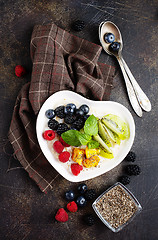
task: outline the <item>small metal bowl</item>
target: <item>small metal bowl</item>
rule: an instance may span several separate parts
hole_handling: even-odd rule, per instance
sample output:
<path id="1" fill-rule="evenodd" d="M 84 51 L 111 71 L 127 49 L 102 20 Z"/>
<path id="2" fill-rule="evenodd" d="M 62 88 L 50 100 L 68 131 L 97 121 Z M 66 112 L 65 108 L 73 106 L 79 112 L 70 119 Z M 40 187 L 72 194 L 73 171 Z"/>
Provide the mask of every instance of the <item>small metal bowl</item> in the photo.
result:
<path id="1" fill-rule="evenodd" d="M 93 208 L 96 213 L 103 223 L 110 229 L 114 232 L 118 232 L 124 228 L 124 227 L 132 221 L 137 214 L 141 212 L 142 208 L 140 204 L 133 194 L 122 184 L 118 182 L 117 183 L 110 187 L 97 198 L 92 205 Z"/>

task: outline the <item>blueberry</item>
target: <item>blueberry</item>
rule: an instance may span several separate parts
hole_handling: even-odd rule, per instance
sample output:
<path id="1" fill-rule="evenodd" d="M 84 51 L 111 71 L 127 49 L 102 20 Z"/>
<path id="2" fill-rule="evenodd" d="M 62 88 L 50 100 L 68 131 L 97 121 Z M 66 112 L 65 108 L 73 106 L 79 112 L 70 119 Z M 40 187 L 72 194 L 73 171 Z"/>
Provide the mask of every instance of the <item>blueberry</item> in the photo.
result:
<path id="1" fill-rule="evenodd" d="M 87 114 L 89 111 L 89 107 L 85 104 L 82 105 L 78 108 L 84 112 L 84 114 Z"/>
<path id="2" fill-rule="evenodd" d="M 86 200 L 84 196 L 79 196 L 76 201 L 77 205 L 81 207 L 84 207 L 86 204 Z"/>
<path id="3" fill-rule="evenodd" d="M 83 183 L 84 184 L 80 184 L 78 187 L 78 191 L 82 194 L 84 194 L 87 190 L 87 185 Z"/>
<path id="4" fill-rule="evenodd" d="M 73 114 L 75 112 L 76 106 L 76 105 L 72 103 L 68 103 L 70 104 L 67 104 L 64 110 L 64 113 L 67 114 Z"/>
<path id="5" fill-rule="evenodd" d="M 110 43 L 114 42 L 115 38 L 114 34 L 110 33 L 106 33 L 104 36 L 104 39 L 106 43 Z"/>
<path id="6" fill-rule="evenodd" d="M 74 200 L 75 196 L 74 192 L 71 190 L 67 191 L 65 194 L 65 198 L 68 200 Z"/>
<path id="7" fill-rule="evenodd" d="M 114 52 L 118 52 L 120 48 L 120 43 L 118 42 L 114 42 L 112 43 L 111 43 L 109 47 L 110 51 Z"/>
<path id="8" fill-rule="evenodd" d="M 46 111 L 45 114 L 48 119 L 51 119 L 55 117 L 55 111 L 52 109 L 50 109 Z"/>
<path id="9" fill-rule="evenodd" d="M 76 112 L 75 112 L 77 116 L 83 116 L 84 114 L 83 110 L 80 109 L 76 109 Z"/>

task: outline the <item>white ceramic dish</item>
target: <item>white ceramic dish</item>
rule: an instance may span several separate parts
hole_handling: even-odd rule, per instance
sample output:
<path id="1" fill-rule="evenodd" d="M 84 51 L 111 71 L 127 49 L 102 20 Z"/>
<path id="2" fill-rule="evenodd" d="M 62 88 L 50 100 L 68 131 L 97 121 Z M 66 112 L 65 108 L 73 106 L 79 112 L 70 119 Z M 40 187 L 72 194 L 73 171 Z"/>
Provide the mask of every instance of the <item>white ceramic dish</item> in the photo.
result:
<path id="1" fill-rule="evenodd" d="M 112 169 L 121 163 L 132 147 L 135 135 L 135 124 L 132 116 L 128 109 L 122 105 L 116 102 L 110 101 L 94 101 L 87 99 L 76 93 L 67 90 L 63 90 L 56 93 L 50 96 L 45 102 L 41 108 L 38 115 L 36 125 L 36 129 L 38 141 L 42 151 L 47 159 L 54 168 L 66 179 L 72 182 L 78 182 L 88 180 L 103 174 Z M 101 159 L 98 166 L 94 168 L 87 168 L 89 169 L 84 168 L 78 176 L 74 176 L 71 172 L 70 166 L 71 162 L 61 163 L 57 158 L 57 156 L 52 149 L 52 143 L 48 142 L 44 139 L 42 135 L 44 131 L 48 129 L 47 122 L 48 124 L 48 120 L 45 115 L 46 110 L 50 109 L 54 109 L 61 105 L 65 105 L 68 103 L 75 103 L 77 107 L 83 104 L 87 104 L 90 108 L 90 114 L 94 114 L 95 116 L 100 118 L 109 113 L 114 114 L 120 116 L 123 120 L 129 124 L 130 135 L 129 139 L 121 142 L 121 145 L 114 148 L 114 159 L 107 159 L 100 157 Z"/>

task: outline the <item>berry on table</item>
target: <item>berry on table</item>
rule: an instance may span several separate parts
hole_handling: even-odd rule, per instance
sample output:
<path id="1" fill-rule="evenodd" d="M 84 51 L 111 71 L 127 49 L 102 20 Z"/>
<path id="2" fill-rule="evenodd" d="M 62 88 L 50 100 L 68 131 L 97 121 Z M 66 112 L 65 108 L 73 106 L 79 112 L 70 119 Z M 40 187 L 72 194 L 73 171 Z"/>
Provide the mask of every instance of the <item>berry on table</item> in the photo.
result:
<path id="1" fill-rule="evenodd" d="M 55 117 L 55 111 L 52 109 L 48 109 L 45 113 L 46 117 L 49 119 L 51 119 Z"/>
<path id="2" fill-rule="evenodd" d="M 95 198 L 96 197 L 96 193 L 94 189 L 90 189 L 85 192 L 85 196 L 86 200 L 91 200 Z"/>
<path id="3" fill-rule="evenodd" d="M 141 170 L 139 166 L 137 165 L 129 165 L 127 166 L 126 167 L 126 173 L 129 175 L 139 175 L 141 172 Z"/>
<path id="4" fill-rule="evenodd" d="M 56 116 L 62 119 L 66 116 L 65 115 L 64 111 L 65 107 L 64 106 L 60 106 L 56 108 L 55 111 Z"/>
<path id="5" fill-rule="evenodd" d="M 56 152 L 60 154 L 63 150 L 64 148 L 64 147 L 61 143 L 60 141 L 56 141 L 53 143 L 53 147 Z"/>
<path id="6" fill-rule="evenodd" d="M 75 104 L 71 103 L 69 103 L 69 105 L 68 103 L 64 109 L 64 113 L 67 114 L 73 114 L 75 112 L 76 106 Z"/>
<path id="7" fill-rule="evenodd" d="M 112 43 L 111 43 L 109 47 L 110 51 L 114 52 L 118 52 L 120 48 L 120 43 L 118 42 L 114 42 Z"/>
<path id="8" fill-rule="evenodd" d="M 76 202 L 78 206 L 83 207 L 85 206 L 87 202 L 84 196 L 79 196 L 76 200 Z"/>
<path id="9" fill-rule="evenodd" d="M 57 130 L 59 123 L 59 122 L 54 119 L 50 119 L 48 122 L 48 127 L 53 130 Z"/>
<path id="10" fill-rule="evenodd" d="M 130 177 L 125 175 L 123 177 L 122 175 L 119 179 L 120 182 L 124 185 L 126 185 L 130 183 Z"/>
<path id="11" fill-rule="evenodd" d="M 87 185 L 84 183 L 83 183 L 79 185 L 78 188 L 79 193 L 84 194 L 87 190 Z"/>
<path id="12" fill-rule="evenodd" d="M 89 111 L 89 107 L 85 104 L 81 105 L 79 108 L 79 110 L 81 110 L 85 113 L 83 114 L 87 114 Z"/>
<path id="13" fill-rule="evenodd" d="M 79 174 L 83 169 L 83 167 L 77 163 L 72 163 L 71 166 L 71 170 L 74 176 L 75 174 L 75 176 L 79 175 Z"/>
<path id="14" fill-rule="evenodd" d="M 60 222 L 67 222 L 68 220 L 68 215 L 66 211 L 62 208 L 58 209 L 58 210 L 55 216 L 55 219 Z"/>
<path id="15" fill-rule="evenodd" d="M 86 214 L 85 216 L 84 214 L 83 221 L 89 226 L 90 226 L 94 225 L 95 221 L 95 218 L 93 214 Z"/>
<path id="16" fill-rule="evenodd" d="M 134 152 L 130 151 L 125 158 L 125 160 L 131 162 L 129 161 L 134 162 L 136 158 L 136 154 Z"/>
<path id="17" fill-rule="evenodd" d="M 68 161 L 70 157 L 70 153 L 67 151 L 63 151 L 65 152 L 61 152 L 58 157 L 60 161 L 64 163 Z"/>
<path id="18" fill-rule="evenodd" d="M 66 190 L 65 197 L 68 201 L 69 200 L 74 200 L 75 196 L 74 192 L 71 190 L 67 191 Z"/>
<path id="19" fill-rule="evenodd" d="M 59 123 L 58 127 L 56 131 L 59 136 L 61 136 L 61 134 L 69 130 L 69 127 L 64 123 Z"/>
<path id="20" fill-rule="evenodd" d="M 110 33 L 106 33 L 104 36 L 104 39 L 106 43 L 110 43 L 114 42 L 115 38 L 114 34 Z"/>
<path id="21" fill-rule="evenodd" d="M 73 21 L 72 28 L 72 29 L 76 31 L 80 31 L 83 30 L 84 26 L 85 28 L 85 24 L 84 21 L 78 20 L 74 22 Z"/>
<path id="22" fill-rule="evenodd" d="M 70 201 L 67 205 L 67 209 L 71 212 L 76 212 L 78 209 L 77 205 L 73 200 L 71 203 Z"/>
<path id="23" fill-rule="evenodd" d="M 65 147 L 69 147 L 70 145 L 65 142 L 60 135 L 59 141 L 63 144 L 62 145 Z"/>
<path id="24" fill-rule="evenodd" d="M 15 68 L 15 74 L 17 77 L 21 77 L 26 74 L 26 71 L 24 67 L 20 65 L 17 65 Z"/>
<path id="25" fill-rule="evenodd" d="M 55 137 L 55 132 L 52 130 L 46 130 L 43 134 L 43 138 L 46 140 L 50 141 L 54 139 Z"/>

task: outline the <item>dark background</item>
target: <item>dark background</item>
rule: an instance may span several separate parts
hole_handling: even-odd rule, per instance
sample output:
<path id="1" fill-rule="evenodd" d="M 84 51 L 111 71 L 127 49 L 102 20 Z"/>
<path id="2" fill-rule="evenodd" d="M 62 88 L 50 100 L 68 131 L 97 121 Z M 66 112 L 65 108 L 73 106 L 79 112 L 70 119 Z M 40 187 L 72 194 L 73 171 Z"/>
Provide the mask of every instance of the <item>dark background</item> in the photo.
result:
<path id="1" fill-rule="evenodd" d="M 0 127 L 0 190 L 1 194 L 0 201 L 0 239 L 14 239 L 18 240 L 23 239 L 42 239 L 67 239 L 86 240 L 90 239 L 127 240 L 154 240 L 158 239 L 158 139 L 158 83 L 157 79 L 158 73 L 158 1 L 136 0 L 132 1 L 128 0 L 124 1 L 119 0 L 103 1 L 89 1 L 81 0 L 70 1 L 66 0 L 60 1 L 38 1 L 34 0 L 22 1 L 1 1 L 0 2 L 1 12 L 0 61 Z M 128 187 L 135 195 L 141 203 L 143 210 L 125 229 L 118 233 L 112 233 L 97 217 L 96 224 L 90 227 L 83 224 L 82 218 L 85 213 L 93 212 L 90 202 L 85 208 L 80 210 L 76 213 L 69 214 L 70 218 L 68 222 L 63 224 L 55 222 L 54 216 L 58 208 L 66 206 L 66 202 L 63 197 L 64 192 L 69 189 L 75 189 L 79 184 L 69 182 L 60 176 L 54 181 L 54 189 L 46 195 L 42 193 L 16 160 L 10 156 L 11 150 L 8 143 L 7 136 L 16 97 L 22 86 L 31 79 L 31 70 L 32 66 L 29 49 L 31 35 L 34 25 L 52 22 L 72 33 L 95 43 L 99 44 L 98 35 L 98 28 L 100 21 L 110 20 L 119 26 L 123 37 L 124 44 L 123 55 L 138 82 L 151 101 L 152 109 L 149 113 L 144 112 L 142 118 L 139 118 L 132 109 L 128 100 L 123 78 L 118 65 L 115 59 L 102 52 L 100 61 L 112 65 L 116 67 L 116 76 L 114 80 L 114 85 L 111 96 L 111 100 L 119 102 L 129 109 L 134 118 L 136 126 L 136 134 L 134 143 L 132 149 L 137 155 L 136 163 L 140 166 L 142 171 L 140 175 L 132 178 Z M 98 195 L 102 192 L 109 186 L 115 183 L 123 173 L 123 168 L 127 164 L 125 161 L 109 172 L 101 176 L 85 182 L 89 188 L 94 188 Z M 72 31 L 71 27 L 71 23 L 78 19 L 85 21 L 86 26 L 82 32 L 78 33 Z M 27 74 L 22 78 L 15 77 L 14 70 L 15 66 L 21 64 L 27 69 Z"/>

